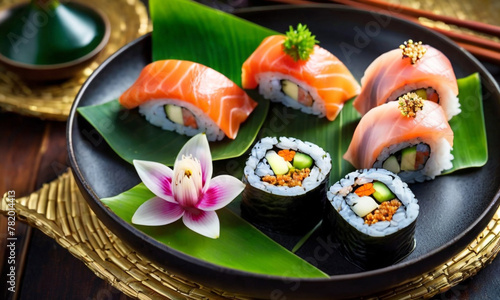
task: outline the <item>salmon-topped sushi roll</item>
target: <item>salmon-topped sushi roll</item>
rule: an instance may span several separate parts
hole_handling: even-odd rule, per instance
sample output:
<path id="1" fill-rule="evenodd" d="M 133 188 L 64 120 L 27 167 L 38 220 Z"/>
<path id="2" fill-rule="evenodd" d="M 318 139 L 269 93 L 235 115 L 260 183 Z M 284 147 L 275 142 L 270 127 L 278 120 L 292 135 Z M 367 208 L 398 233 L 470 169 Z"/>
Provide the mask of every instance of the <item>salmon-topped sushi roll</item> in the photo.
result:
<path id="1" fill-rule="evenodd" d="M 144 68 L 135 83 L 119 97 L 119 101 L 122 106 L 129 109 L 139 107 L 139 112 L 151 123 L 164 129 L 178 132 L 189 136 L 193 136 L 201 132 L 205 132 L 209 141 L 221 140 L 226 136 L 231 139 L 235 139 L 240 126 L 247 118 L 258 103 L 254 101 L 240 87 L 222 74 L 208 67 L 194 62 L 178 60 L 163 60 L 151 63 Z"/>
<path id="2" fill-rule="evenodd" d="M 429 45 L 424 45 L 420 42 L 416 43 L 410 39 L 398 48 L 383 54 L 374 60 L 367 68 L 361 81 L 362 87 L 360 95 L 353 101 L 353 106 L 363 115 L 373 108 L 384 103 L 397 100 L 401 96 L 409 92 L 414 92 L 424 99 L 435 102 L 442 106 L 448 120 L 460 113 L 460 105 L 457 97 L 458 93 L 458 87 L 457 80 L 450 61 L 443 53 Z"/>
<path id="3" fill-rule="evenodd" d="M 399 175 L 403 181 L 410 183 L 433 179 L 443 171 L 451 168 L 453 156 L 451 152 L 453 145 L 454 134 L 440 105 L 428 100 L 422 100 L 416 93 L 408 93 L 400 98 L 372 109 L 362 117 L 354 132 L 349 148 L 343 157 L 357 169 L 383 168 Z"/>
<path id="4" fill-rule="evenodd" d="M 334 120 L 342 108 L 345 102 L 359 93 L 360 86 L 346 66 L 336 57 L 332 53 L 314 44 L 317 42 L 306 27 L 299 24 L 298 29 L 294 31 L 291 27 L 287 35 L 276 35 L 267 37 L 243 64 L 242 69 L 242 86 L 246 89 L 254 89 L 259 87 L 259 91 L 265 98 L 275 102 L 280 102 L 289 107 L 300 110 L 306 113 L 325 117 L 330 121 Z"/>

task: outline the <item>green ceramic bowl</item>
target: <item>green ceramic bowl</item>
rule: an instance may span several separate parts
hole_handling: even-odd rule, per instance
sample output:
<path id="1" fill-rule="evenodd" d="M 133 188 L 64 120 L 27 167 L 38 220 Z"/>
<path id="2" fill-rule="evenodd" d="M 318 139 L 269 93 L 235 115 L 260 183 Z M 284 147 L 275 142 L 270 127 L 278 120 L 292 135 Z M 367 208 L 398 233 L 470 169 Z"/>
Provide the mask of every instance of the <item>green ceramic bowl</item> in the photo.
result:
<path id="1" fill-rule="evenodd" d="M 110 24 L 106 16 L 99 11 L 80 3 L 70 3 L 60 4 L 56 1 L 53 5 L 44 7 L 34 3 L 15 5 L 0 13 L 0 61 L 5 67 L 19 75 L 23 79 L 33 81 L 50 81 L 66 79 L 82 70 L 92 62 L 107 44 L 110 34 Z"/>

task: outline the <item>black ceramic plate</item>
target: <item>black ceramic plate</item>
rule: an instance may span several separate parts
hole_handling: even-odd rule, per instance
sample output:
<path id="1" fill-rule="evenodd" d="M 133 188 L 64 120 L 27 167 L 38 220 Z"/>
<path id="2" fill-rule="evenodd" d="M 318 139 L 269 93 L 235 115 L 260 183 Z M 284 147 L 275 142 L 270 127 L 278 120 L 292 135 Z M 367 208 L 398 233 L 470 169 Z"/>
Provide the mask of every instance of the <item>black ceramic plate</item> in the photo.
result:
<path id="1" fill-rule="evenodd" d="M 440 265 L 467 246 L 481 231 L 492 217 L 499 204 L 500 170 L 500 157 L 497 150 L 500 146 L 500 117 L 500 93 L 495 82 L 483 67 L 470 55 L 445 38 L 419 26 L 394 18 L 344 7 L 323 5 L 307 7 L 279 7 L 239 11 L 236 15 L 280 32 L 285 32 L 290 24 L 306 23 L 321 42 L 321 46 L 331 51 L 345 63 L 357 79 L 361 78 L 365 69 L 374 58 L 411 37 L 415 40 L 423 40 L 444 52 L 453 64 L 457 77 L 463 77 L 475 72 L 481 74 L 488 142 L 489 160 L 485 167 L 462 170 L 447 176 L 442 176 L 433 181 L 411 186 L 422 205 L 416 232 L 417 246 L 412 254 L 401 262 L 389 267 L 368 271 L 361 271 L 337 254 L 335 245 L 319 238 L 313 238 L 297 254 L 316 264 L 332 277 L 325 279 L 293 279 L 261 275 L 228 269 L 196 259 L 174 250 L 150 238 L 121 219 L 103 205 L 99 198 L 117 195 L 137 184 L 139 180 L 132 166 L 121 160 L 108 146 L 101 137 L 76 111 L 78 107 L 102 103 L 118 97 L 130 85 L 134 82 L 142 68 L 151 61 L 151 36 L 147 35 L 126 46 L 106 61 L 94 72 L 83 86 L 74 103 L 68 123 L 68 143 L 70 162 L 78 183 L 89 204 L 104 224 L 139 252 L 172 272 L 202 284 L 253 297 L 270 298 L 337 298 L 361 296 L 383 290 L 418 276 Z"/>

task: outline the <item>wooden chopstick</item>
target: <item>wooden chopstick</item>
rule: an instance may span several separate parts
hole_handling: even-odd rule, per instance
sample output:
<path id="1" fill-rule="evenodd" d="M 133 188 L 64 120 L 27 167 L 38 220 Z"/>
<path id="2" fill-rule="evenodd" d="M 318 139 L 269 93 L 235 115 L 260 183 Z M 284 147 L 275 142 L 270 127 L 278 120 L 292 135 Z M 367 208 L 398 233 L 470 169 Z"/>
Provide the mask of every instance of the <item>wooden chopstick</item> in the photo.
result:
<path id="1" fill-rule="evenodd" d="M 455 41 L 460 46 L 465 49 L 478 58 L 487 61 L 495 63 L 500 63 L 500 43 L 467 33 L 459 33 L 455 31 L 438 28 L 419 23 L 419 17 L 424 17 L 434 21 L 449 22 L 446 24 L 451 24 L 478 31 L 478 32 L 496 35 L 500 37 L 500 28 L 492 25 L 469 21 L 465 21 L 449 17 L 441 16 L 428 12 L 376 0 L 330 0 L 330 1 L 369 10 L 373 10 L 374 8 L 381 9 L 386 13 L 415 22 L 447 36 Z"/>
<path id="2" fill-rule="evenodd" d="M 452 39 L 457 43 L 461 42 L 461 43 L 473 45 L 487 49 L 494 50 L 500 52 L 500 43 L 494 41 L 470 34 L 465 34 L 467 33 L 462 34 L 455 31 L 445 30 L 447 29 L 442 29 L 434 27 L 428 27 L 436 31 L 447 36 Z"/>
<path id="3" fill-rule="evenodd" d="M 490 62 L 495 64 L 499 64 L 500 62 L 500 52 L 495 51 L 468 44 L 457 42 L 458 45 L 465 49 L 472 54 L 477 58 L 481 60 Z"/>
<path id="4" fill-rule="evenodd" d="M 357 0 L 351 2 L 357 2 L 362 3 L 387 10 L 396 12 L 402 14 L 412 16 L 417 18 L 422 17 L 436 21 L 440 21 L 448 24 L 455 25 L 460 27 L 467 28 L 479 32 L 491 35 L 500 37 L 500 27 L 489 24 L 474 21 L 464 20 L 447 16 L 439 15 L 433 13 L 428 11 L 413 8 L 393 3 L 389 3 L 384 1 L 376 0 Z"/>
<path id="5" fill-rule="evenodd" d="M 381 12 L 417 23 L 447 36 L 452 39 L 460 46 L 474 55 L 479 59 L 499 64 L 500 62 L 500 43 L 474 35 L 465 33 L 459 33 L 455 31 L 438 28 L 425 24 L 419 23 L 419 17 L 423 17 L 432 20 L 462 27 L 478 32 L 500 37 L 500 27 L 483 23 L 456 19 L 451 17 L 437 15 L 427 11 L 415 9 L 396 4 L 389 3 L 378 0 L 328 0 L 331 2 L 366 10 L 376 11 Z M 276 2 L 291 4 L 308 4 L 313 3 L 316 1 L 294 0 L 273 0 Z"/>

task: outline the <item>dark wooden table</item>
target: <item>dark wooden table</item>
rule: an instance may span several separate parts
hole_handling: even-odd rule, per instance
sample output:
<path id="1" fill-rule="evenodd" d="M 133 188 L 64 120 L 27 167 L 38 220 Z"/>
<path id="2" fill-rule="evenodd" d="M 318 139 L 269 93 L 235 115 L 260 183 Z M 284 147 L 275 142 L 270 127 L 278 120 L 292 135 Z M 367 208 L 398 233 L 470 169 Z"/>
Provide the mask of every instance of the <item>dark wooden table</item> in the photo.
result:
<path id="1" fill-rule="evenodd" d="M 16 293 L 9 292 L 7 278 L 10 252 L 6 245 L 7 229 L 7 218 L 0 215 L 0 299 L 129 299 L 125 295 L 94 275 L 83 263 L 75 258 L 66 250 L 41 232 L 18 221 L 15 227 L 15 232 L 18 239 L 15 250 L 16 280 Z M 40 188 L 42 184 L 54 180 L 60 174 L 66 171 L 69 166 L 67 159 L 65 130 L 66 124 L 62 122 L 40 120 L 2 111 L 0 115 L 0 193 L 13 190 L 17 197 L 25 196 Z M 447 292 L 433 298 L 437 299 L 500 299 L 500 259 L 497 258 L 476 276 L 461 283 Z M 494 77 L 500 83 L 500 66 L 485 64 Z"/>

